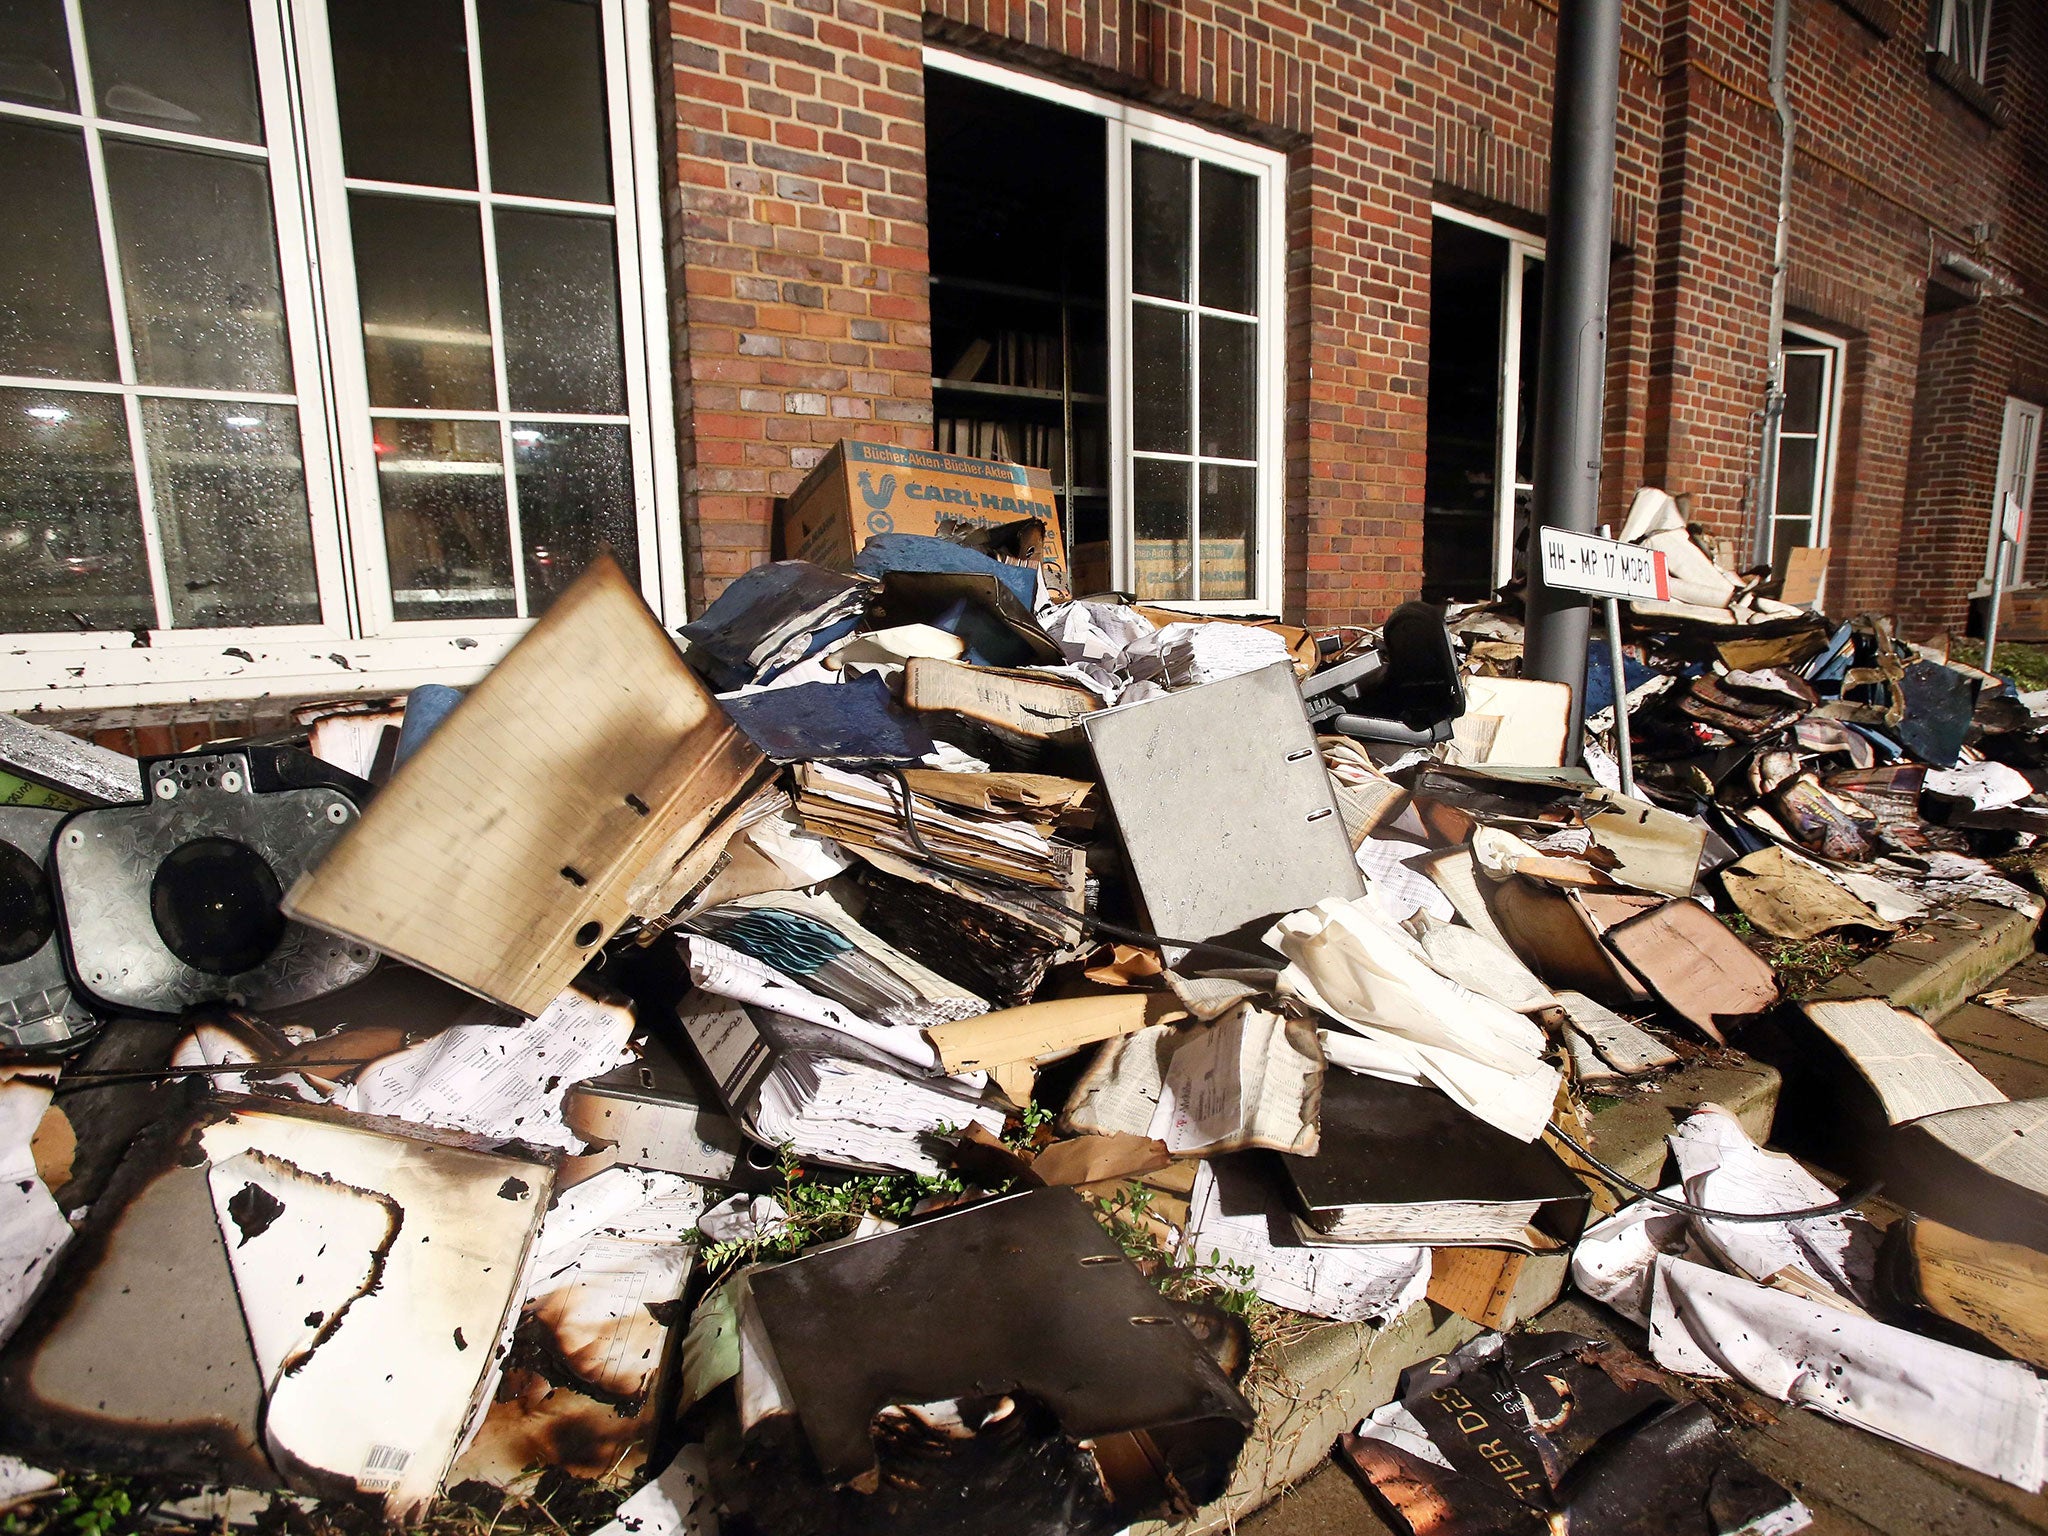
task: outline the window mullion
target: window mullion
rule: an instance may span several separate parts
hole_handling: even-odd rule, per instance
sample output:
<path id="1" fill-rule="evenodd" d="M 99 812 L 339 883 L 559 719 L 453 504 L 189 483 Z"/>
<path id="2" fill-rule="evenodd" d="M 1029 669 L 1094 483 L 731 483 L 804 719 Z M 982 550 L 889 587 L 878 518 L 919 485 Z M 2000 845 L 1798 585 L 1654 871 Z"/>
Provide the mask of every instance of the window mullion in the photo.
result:
<path id="1" fill-rule="evenodd" d="M 1123 121 L 1112 116 L 1105 124 L 1106 158 L 1106 228 L 1109 319 L 1107 323 L 1109 408 L 1106 412 L 1109 452 L 1111 573 L 1113 583 L 1125 590 L 1134 589 L 1134 471 L 1130 448 L 1133 426 L 1130 348 L 1133 307 L 1129 286 L 1131 223 L 1128 204 L 1132 139 Z"/>
<path id="2" fill-rule="evenodd" d="M 169 588 L 161 534 L 155 511 L 153 489 L 139 401 L 134 392 L 137 376 L 103 150 L 95 120 L 96 102 L 85 43 L 80 0 L 64 0 L 74 76 L 82 111 L 81 125 L 96 218 L 122 395 L 155 615 L 155 628 L 172 628 Z"/>
<path id="3" fill-rule="evenodd" d="M 1190 470 L 1187 508 L 1190 549 L 1189 601 L 1201 601 L 1202 546 L 1200 521 L 1202 468 L 1201 415 L 1201 290 L 1200 208 L 1203 162 L 1198 158 L 1189 158 L 1188 243 L 1189 259 L 1188 282 L 1189 440 L 1193 462 Z"/>
<path id="4" fill-rule="evenodd" d="M 332 410 L 333 382 L 317 285 L 317 237 L 309 192 L 311 167 L 308 159 L 289 20 L 283 0 L 253 0 L 250 6 L 257 76 L 294 394 L 266 398 L 295 407 L 321 622 L 332 631 L 356 632 L 349 555 L 349 533 L 343 507 Z"/>
<path id="5" fill-rule="evenodd" d="M 479 22 L 475 0 L 464 0 L 467 53 L 486 301 L 490 327 L 495 396 L 499 417 L 501 468 L 505 489 L 508 544 L 516 614 L 521 620 L 530 616 L 523 552 L 524 548 L 509 413 L 509 397 L 500 283 L 485 114 Z"/>

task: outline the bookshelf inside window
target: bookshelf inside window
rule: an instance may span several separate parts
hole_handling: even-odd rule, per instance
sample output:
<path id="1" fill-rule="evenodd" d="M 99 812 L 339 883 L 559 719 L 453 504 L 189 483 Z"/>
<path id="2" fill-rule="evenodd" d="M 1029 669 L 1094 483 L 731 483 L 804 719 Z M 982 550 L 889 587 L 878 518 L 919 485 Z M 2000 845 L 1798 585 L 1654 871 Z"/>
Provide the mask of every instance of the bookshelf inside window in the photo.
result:
<path id="1" fill-rule="evenodd" d="M 927 75 L 929 142 L 934 448 L 945 452 L 1040 467 L 1050 474 L 1076 591 L 1102 590 L 1109 585 L 1110 483 L 1108 422 L 1106 137 L 1100 119 L 936 70 Z"/>

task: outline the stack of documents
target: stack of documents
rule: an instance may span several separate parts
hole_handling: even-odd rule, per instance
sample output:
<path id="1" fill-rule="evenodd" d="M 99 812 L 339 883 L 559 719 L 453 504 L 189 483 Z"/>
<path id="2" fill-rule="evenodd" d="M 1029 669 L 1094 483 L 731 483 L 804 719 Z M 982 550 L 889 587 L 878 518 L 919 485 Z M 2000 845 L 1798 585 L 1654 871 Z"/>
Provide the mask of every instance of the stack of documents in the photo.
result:
<path id="1" fill-rule="evenodd" d="M 1254 1153 L 1205 1161 L 1198 1165 L 1190 1205 L 1188 1247 L 1195 1262 L 1250 1270 L 1253 1290 L 1264 1300 L 1296 1312 L 1348 1322 L 1392 1319 L 1424 1296 L 1431 1274 L 1431 1250 L 1422 1246 L 1362 1245 L 1351 1248 L 1304 1245 L 1292 1232 L 1284 1201 L 1265 1176 L 1267 1160 Z"/>
<path id="2" fill-rule="evenodd" d="M 815 651 L 853 631 L 871 588 L 859 578 L 793 559 L 758 567 L 735 580 L 697 620 L 681 629 L 716 687 L 722 690 L 766 682 Z"/>
<path id="3" fill-rule="evenodd" d="M 1034 820 L 945 804 L 921 793 L 912 793 L 911 816 L 924 847 L 949 862 L 1029 885 L 1063 889 L 1071 883 L 1075 864 L 1074 850 L 1055 842 Z M 797 812 L 807 830 L 852 846 L 875 847 L 915 859 L 925 854 L 904 828 L 902 788 L 892 782 L 814 762 L 795 766 Z"/>
<path id="4" fill-rule="evenodd" d="M 1003 1129 L 1003 1111 L 982 1105 L 979 1094 L 956 1079 L 910 1077 L 901 1061 L 838 1030 L 696 990 L 678 1006 L 678 1018 L 731 1113 L 754 1138 L 770 1146 L 789 1146 L 798 1157 L 844 1166 L 935 1175 L 944 1172 L 938 1133 L 977 1124 L 994 1136 Z"/>
<path id="5" fill-rule="evenodd" d="M 793 977 L 866 1018 L 889 1024 L 925 1028 L 988 1013 L 988 1001 L 939 975 L 868 930 L 828 894 L 787 891 L 753 896 L 696 914 L 690 926 Z"/>

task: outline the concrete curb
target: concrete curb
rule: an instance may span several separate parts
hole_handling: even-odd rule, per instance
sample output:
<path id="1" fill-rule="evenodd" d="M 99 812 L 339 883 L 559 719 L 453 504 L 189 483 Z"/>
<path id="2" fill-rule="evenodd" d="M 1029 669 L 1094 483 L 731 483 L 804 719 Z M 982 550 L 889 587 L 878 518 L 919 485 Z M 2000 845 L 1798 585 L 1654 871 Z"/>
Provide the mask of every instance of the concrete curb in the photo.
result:
<path id="1" fill-rule="evenodd" d="M 1968 902 L 1894 939 L 1890 944 L 1846 970 L 1813 995 L 1820 1000 L 1879 996 L 1936 1024 L 2033 950 L 2040 920 L 1992 903 Z"/>

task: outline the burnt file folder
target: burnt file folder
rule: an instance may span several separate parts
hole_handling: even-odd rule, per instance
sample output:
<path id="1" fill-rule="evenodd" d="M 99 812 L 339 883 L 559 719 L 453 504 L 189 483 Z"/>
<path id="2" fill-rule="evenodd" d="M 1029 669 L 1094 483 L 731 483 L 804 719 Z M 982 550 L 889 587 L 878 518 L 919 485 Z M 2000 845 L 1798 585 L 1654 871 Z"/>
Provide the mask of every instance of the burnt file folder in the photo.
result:
<path id="1" fill-rule="evenodd" d="M 1525 1143 L 1480 1120 L 1435 1088 L 1388 1081 L 1332 1069 L 1323 1082 L 1321 1150 L 1315 1157 L 1280 1156 L 1298 1208 L 1295 1226 L 1302 1241 L 1511 1247 L 1528 1252 L 1551 1252 L 1568 1246 L 1582 1231 L 1591 1199 L 1585 1186 L 1542 1140 Z"/>
<path id="2" fill-rule="evenodd" d="M 363 815 L 285 898 L 287 915 L 367 944 L 529 1016 L 538 1016 L 629 915 L 661 916 L 706 872 L 691 861 L 713 824 L 741 797 L 762 760 L 688 666 L 614 559 L 601 554 L 397 773 Z"/>

